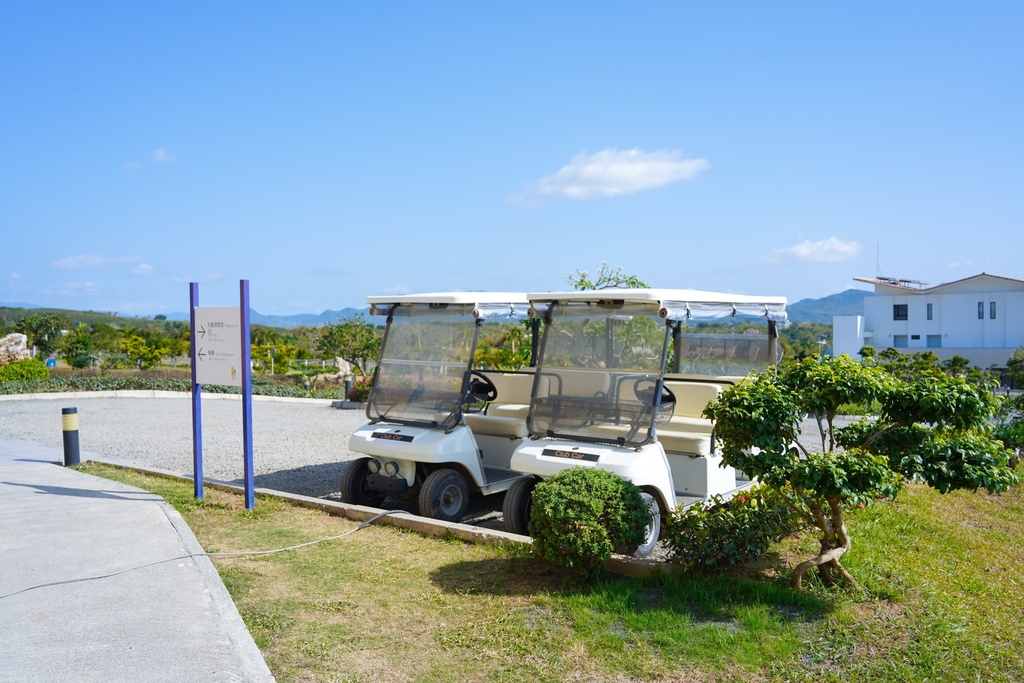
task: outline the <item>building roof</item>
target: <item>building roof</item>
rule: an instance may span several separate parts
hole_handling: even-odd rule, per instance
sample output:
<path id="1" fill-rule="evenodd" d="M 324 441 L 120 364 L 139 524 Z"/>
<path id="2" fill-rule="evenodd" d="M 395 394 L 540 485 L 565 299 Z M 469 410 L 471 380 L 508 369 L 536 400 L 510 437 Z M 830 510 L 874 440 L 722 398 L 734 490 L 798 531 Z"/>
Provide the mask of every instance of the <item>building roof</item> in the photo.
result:
<path id="1" fill-rule="evenodd" d="M 854 277 L 854 280 L 874 285 L 876 294 L 881 290 L 896 290 L 901 293 L 908 294 L 934 294 L 946 289 L 956 289 L 967 283 L 972 283 L 984 278 L 996 280 L 1003 286 L 1010 285 L 1013 290 L 1024 288 L 1024 280 L 991 274 L 983 272 L 982 273 L 931 287 L 913 287 L 897 283 L 913 281 L 907 280 L 886 280 L 875 278 Z"/>

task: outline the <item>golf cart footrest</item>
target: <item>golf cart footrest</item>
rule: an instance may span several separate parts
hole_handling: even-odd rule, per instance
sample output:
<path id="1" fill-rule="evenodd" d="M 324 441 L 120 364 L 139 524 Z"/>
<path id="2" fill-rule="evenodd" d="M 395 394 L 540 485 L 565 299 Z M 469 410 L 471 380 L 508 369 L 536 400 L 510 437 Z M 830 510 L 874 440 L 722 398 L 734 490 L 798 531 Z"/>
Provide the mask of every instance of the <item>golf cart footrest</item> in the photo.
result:
<path id="1" fill-rule="evenodd" d="M 405 494 L 408 490 L 408 482 L 403 478 L 388 477 L 380 474 L 371 474 L 366 477 L 367 487 L 375 491 L 384 492 L 392 494 Z"/>

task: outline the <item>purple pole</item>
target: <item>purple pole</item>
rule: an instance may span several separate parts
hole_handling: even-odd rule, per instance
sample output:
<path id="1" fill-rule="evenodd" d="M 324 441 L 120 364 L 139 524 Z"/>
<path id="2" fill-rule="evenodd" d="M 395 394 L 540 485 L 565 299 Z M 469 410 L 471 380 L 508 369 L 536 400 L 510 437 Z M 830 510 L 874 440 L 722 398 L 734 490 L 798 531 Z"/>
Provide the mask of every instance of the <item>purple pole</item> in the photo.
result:
<path id="1" fill-rule="evenodd" d="M 193 281 L 190 285 L 190 317 L 191 373 L 191 388 L 193 435 L 194 473 L 194 495 L 196 499 L 202 500 L 204 496 L 203 488 L 202 432 L 200 395 L 202 390 L 196 380 L 196 351 L 197 347 L 195 309 L 199 306 L 198 283 Z"/>
<path id="2" fill-rule="evenodd" d="M 244 465 L 245 491 L 245 509 L 254 509 L 254 487 L 252 429 L 252 393 L 251 360 L 250 310 L 249 295 L 249 280 L 240 280 L 241 329 L 241 355 L 243 423 Z"/>

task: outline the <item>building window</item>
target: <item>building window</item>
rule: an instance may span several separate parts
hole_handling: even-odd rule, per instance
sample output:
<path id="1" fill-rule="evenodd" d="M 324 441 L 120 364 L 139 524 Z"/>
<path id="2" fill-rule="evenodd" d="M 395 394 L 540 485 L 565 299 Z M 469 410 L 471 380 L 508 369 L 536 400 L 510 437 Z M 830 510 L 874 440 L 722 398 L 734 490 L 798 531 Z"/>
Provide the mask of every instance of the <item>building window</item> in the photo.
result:
<path id="1" fill-rule="evenodd" d="M 920 335 L 918 335 L 914 334 L 916 335 L 911 335 L 911 340 L 920 340 Z"/>
<path id="2" fill-rule="evenodd" d="M 991 303 L 990 301 L 990 316 L 989 314 L 990 319 L 996 319 L 996 310 L 997 310 L 996 306 L 996 302 L 992 301 Z"/>
<path id="3" fill-rule="evenodd" d="M 926 342 L 927 348 L 942 348 L 941 339 L 941 335 L 927 335 L 927 339 Z"/>
<path id="4" fill-rule="evenodd" d="M 933 320 L 933 303 L 927 303 L 926 308 L 926 316 L 929 321 Z"/>
<path id="5" fill-rule="evenodd" d="M 898 321 L 904 321 L 908 320 L 908 304 L 893 304 L 893 320 Z"/>
<path id="6" fill-rule="evenodd" d="M 978 319 L 984 319 L 984 302 L 978 302 Z"/>
<path id="7" fill-rule="evenodd" d="M 894 348 L 908 348 L 908 339 L 907 335 L 894 335 L 893 339 L 894 343 Z"/>

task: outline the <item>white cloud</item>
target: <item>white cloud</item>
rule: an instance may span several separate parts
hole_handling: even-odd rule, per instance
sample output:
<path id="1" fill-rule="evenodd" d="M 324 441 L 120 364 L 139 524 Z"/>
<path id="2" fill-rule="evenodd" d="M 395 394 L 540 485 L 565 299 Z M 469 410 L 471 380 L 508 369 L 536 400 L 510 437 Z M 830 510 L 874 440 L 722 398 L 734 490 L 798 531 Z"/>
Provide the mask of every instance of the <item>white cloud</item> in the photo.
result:
<path id="1" fill-rule="evenodd" d="M 65 283 L 46 288 L 41 293 L 48 296 L 68 296 L 93 295 L 99 291 L 98 287 L 95 283 L 89 282 L 80 282 L 78 283 Z"/>
<path id="2" fill-rule="evenodd" d="M 762 257 L 759 261 L 762 265 L 775 266 L 799 263 L 821 263 L 846 261 L 857 256 L 862 248 L 860 244 L 854 241 L 846 242 L 834 237 L 819 241 L 806 240 L 787 248 L 775 250 Z"/>
<path id="3" fill-rule="evenodd" d="M 21 280 L 24 278 L 23 277 L 20 273 L 16 272 L 12 272 L 9 276 L 11 280 Z"/>
<path id="4" fill-rule="evenodd" d="M 99 254 L 81 254 L 74 256 L 69 256 L 59 259 L 51 264 L 54 268 L 65 270 L 74 270 L 96 268 L 106 265 L 104 257 Z"/>
<path id="5" fill-rule="evenodd" d="M 153 163 L 169 163 L 174 161 L 175 157 L 168 153 L 167 148 L 162 147 L 155 150 L 152 154 L 151 158 Z"/>
<path id="6" fill-rule="evenodd" d="M 90 253 L 64 257 L 51 263 L 52 268 L 63 270 L 78 270 L 95 269 L 137 264 L 142 260 L 138 257 L 109 257 L 96 253 Z"/>
<path id="7" fill-rule="evenodd" d="M 533 203 L 557 199 L 590 199 L 632 194 L 685 180 L 690 180 L 711 166 L 705 158 L 687 159 L 680 150 L 646 152 L 636 149 L 620 151 L 612 147 L 593 154 L 580 153 L 554 174 L 531 183 L 524 193 L 509 197 L 509 201 L 521 203 Z"/>
<path id="8" fill-rule="evenodd" d="M 137 161 L 127 161 L 122 164 L 122 167 L 126 170 L 136 170 L 141 168 L 141 164 Z"/>
<path id="9" fill-rule="evenodd" d="M 970 268 L 974 268 L 974 264 L 973 260 L 969 259 L 962 262 L 952 262 L 949 264 L 949 268 L 954 269 Z"/>
<path id="10" fill-rule="evenodd" d="M 402 295 L 409 294 L 413 291 L 409 287 L 404 285 L 399 284 L 385 289 L 384 288 L 383 293 L 389 295 Z"/>
<path id="11" fill-rule="evenodd" d="M 153 274 L 155 269 L 151 264 L 141 263 L 131 269 L 130 272 L 131 274 L 141 276 L 148 276 Z"/>

